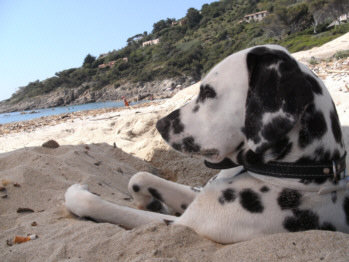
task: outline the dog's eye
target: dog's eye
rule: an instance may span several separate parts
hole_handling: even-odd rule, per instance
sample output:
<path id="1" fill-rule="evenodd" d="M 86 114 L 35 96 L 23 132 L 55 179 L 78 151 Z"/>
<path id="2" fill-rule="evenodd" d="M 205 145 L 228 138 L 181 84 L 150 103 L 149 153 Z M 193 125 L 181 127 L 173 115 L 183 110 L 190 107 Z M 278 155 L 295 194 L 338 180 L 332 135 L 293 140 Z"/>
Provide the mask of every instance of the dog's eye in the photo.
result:
<path id="1" fill-rule="evenodd" d="M 200 89 L 199 98 L 200 102 L 202 102 L 206 100 L 206 99 L 210 99 L 215 98 L 217 94 L 216 93 L 214 89 L 210 86 L 208 85 L 204 85 L 206 86 L 201 86 Z"/>

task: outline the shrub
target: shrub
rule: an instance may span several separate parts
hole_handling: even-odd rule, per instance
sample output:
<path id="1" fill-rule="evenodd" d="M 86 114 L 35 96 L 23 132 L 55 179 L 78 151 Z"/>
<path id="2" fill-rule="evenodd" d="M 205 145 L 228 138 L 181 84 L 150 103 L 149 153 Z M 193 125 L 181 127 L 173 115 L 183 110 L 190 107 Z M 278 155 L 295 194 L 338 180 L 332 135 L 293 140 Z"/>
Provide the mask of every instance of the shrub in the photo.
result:
<path id="1" fill-rule="evenodd" d="M 349 50 L 340 50 L 342 51 L 337 51 L 334 56 L 334 58 L 338 60 L 339 59 L 343 59 L 349 57 Z"/>

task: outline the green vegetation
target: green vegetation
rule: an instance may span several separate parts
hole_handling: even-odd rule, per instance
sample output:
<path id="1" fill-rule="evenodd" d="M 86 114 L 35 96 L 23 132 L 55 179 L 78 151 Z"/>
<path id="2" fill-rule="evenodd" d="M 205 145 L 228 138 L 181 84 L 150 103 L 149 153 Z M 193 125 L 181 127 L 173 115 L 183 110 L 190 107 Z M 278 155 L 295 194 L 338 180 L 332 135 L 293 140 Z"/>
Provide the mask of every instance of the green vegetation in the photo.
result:
<path id="1" fill-rule="evenodd" d="M 237 51 L 254 45 L 270 43 L 283 45 L 292 52 L 309 49 L 315 46 L 319 46 L 349 31 L 349 24 L 341 24 L 331 28 L 327 26 L 340 15 L 349 11 L 349 2 L 345 0 L 306 0 L 302 1 L 292 0 L 221 0 L 221 1 L 203 5 L 200 11 L 190 7 L 180 23 L 174 19 L 161 20 L 153 24 L 153 30 L 150 34 L 146 32 L 138 34 L 127 39 L 127 45 L 122 49 L 109 52 L 106 56 L 97 58 L 89 54 L 85 57 L 82 67 L 65 70 L 44 81 L 35 81 L 22 88 L 12 96 L 9 102 L 16 103 L 27 98 L 48 93 L 61 87 L 66 88 L 75 88 L 82 85 L 93 90 L 97 90 L 107 85 L 111 85 L 118 89 L 124 82 L 148 81 L 178 76 L 190 76 L 197 80 L 217 63 L 224 58 Z M 261 22 L 253 21 L 249 23 L 243 21 L 244 15 L 265 10 L 270 13 Z M 160 38 L 160 43 L 143 47 L 141 43 Z M 99 66 L 110 62 L 115 61 L 113 65 L 100 68 Z M 337 58 L 349 54 L 337 54 Z"/>
<path id="2" fill-rule="evenodd" d="M 343 59 L 349 57 L 349 50 L 342 50 L 344 51 L 340 51 L 336 52 L 336 54 L 334 56 L 335 59 Z"/>

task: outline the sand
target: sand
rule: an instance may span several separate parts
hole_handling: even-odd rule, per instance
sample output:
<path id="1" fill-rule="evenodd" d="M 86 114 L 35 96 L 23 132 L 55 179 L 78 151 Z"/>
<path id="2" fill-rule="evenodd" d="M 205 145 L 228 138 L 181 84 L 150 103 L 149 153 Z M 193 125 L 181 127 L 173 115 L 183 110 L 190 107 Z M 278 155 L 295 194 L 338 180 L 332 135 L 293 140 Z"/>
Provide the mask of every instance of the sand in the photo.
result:
<path id="1" fill-rule="evenodd" d="M 154 223 L 131 230 L 126 230 L 118 226 L 105 223 L 99 223 L 78 219 L 69 213 L 64 206 L 64 193 L 70 185 L 77 182 L 87 184 L 90 190 L 107 200 L 125 206 L 133 207 L 127 188 L 128 179 L 138 171 L 147 171 L 174 181 L 194 186 L 203 184 L 216 173 L 204 167 L 202 160 L 184 156 L 169 148 L 163 141 L 155 129 L 155 124 L 158 119 L 195 97 L 199 87 L 198 83 L 179 92 L 170 100 L 155 102 L 142 107 L 117 110 L 96 111 L 49 121 L 35 120 L 37 124 L 17 123 L 17 129 L 10 125 L 2 125 L 0 136 L 0 261 L 7 261 L 310 261 L 346 261 L 349 256 L 349 235 L 338 232 L 318 231 L 278 234 L 263 237 L 240 243 L 228 245 L 221 245 L 199 236 L 190 229 L 180 226 L 170 226 Z M 349 92 L 346 87 L 349 82 L 348 73 L 331 73 L 327 63 L 325 69 L 314 66 L 314 71 L 319 70 L 325 73 L 323 77 L 334 100 L 341 120 L 346 145 L 349 149 Z M 22 244 L 10 245 L 15 236 L 25 236 L 29 234 L 37 234 L 39 238 Z M 40 146 L 51 138 L 61 145 L 57 148 L 47 148 Z M 348 59 L 340 62 L 341 66 L 335 65 L 338 71 L 348 71 Z M 332 47 L 329 43 L 324 49 L 332 49 L 331 55 L 341 48 L 335 41 Z M 18 208 L 29 208 L 31 212 L 18 213 Z M 317 56 L 312 50 L 311 56 Z M 306 62 L 304 54 L 301 59 Z"/>

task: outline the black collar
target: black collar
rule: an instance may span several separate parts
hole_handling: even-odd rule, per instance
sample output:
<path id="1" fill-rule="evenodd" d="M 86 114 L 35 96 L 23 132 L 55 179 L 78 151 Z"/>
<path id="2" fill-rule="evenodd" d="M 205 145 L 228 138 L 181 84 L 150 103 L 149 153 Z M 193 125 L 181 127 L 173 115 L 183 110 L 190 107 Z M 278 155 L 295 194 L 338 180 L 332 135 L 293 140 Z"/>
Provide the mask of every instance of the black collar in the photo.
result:
<path id="1" fill-rule="evenodd" d="M 280 162 L 271 162 L 264 164 L 256 164 L 250 165 L 248 164 L 244 165 L 246 170 L 257 174 L 282 178 L 300 178 L 305 179 L 332 178 L 336 181 L 342 178 L 338 177 L 345 169 L 346 167 L 346 152 L 339 160 L 330 161 L 308 164 L 290 163 Z M 212 163 L 205 160 L 205 165 L 210 168 L 217 169 L 227 169 L 240 166 L 233 163 L 230 159 L 226 158 L 219 163 Z"/>

